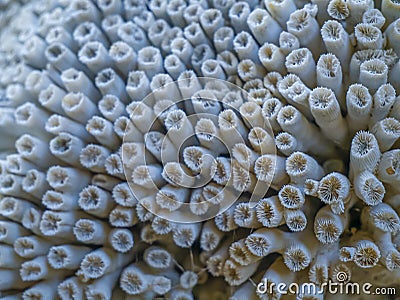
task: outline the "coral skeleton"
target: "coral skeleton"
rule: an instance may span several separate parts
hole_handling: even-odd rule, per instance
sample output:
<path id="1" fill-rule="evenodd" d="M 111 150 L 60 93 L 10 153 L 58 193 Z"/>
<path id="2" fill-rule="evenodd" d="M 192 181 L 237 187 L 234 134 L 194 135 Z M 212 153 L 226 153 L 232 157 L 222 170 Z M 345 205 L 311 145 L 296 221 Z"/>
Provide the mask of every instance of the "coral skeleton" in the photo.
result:
<path id="1" fill-rule="evenodd" d="M 389 295 L 374 295 L 372 299 L 395 299 L 400 290 L 400 2 L 395 0 L 92 0 L 0 0 L 0 299 L 13 299 L 169 299 L 173 300 L 210 299 L 364 299 L 364 295 L 333 295 L 327 284 L 367 284 L 393 293 Z M 294 282 L 300 287 L 296 294 L 289 287 Z M 323 292 L 306 289 L 311 283 Z"/>

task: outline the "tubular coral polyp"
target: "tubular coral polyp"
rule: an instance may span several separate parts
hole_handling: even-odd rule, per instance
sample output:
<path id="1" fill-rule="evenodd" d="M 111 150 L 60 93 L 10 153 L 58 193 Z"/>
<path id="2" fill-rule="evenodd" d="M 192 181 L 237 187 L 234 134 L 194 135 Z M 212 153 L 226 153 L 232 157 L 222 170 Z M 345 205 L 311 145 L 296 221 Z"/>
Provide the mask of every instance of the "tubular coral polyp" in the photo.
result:
<path id="1" fill-rule="evenodd" d="M 363 1 L 253 0 L 249 1 L 219 0 L 83 0 L 7 1 L 0 1 L 0 295 L 6 299 L 124 299 L 251 299 L 262 296 L 256 285 L 264 280 L 273 300 L 281 297 L 279 283 L 307 285 L 307 280 L 319 286 L 330 281 L 337 283 L 365 281 L 377 288 L 399 283 L 400 143 L 400 4 L 395 0 Z M 323 295 L 297 294 L 298 299 L 330 297 L 326 291 Z"/>

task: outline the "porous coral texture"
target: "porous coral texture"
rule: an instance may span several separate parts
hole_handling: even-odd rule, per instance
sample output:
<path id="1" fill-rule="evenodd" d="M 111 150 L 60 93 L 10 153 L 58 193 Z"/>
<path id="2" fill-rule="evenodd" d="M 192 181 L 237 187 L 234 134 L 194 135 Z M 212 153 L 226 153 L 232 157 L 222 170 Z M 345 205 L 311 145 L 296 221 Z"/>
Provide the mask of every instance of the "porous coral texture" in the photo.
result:
<path id="1" fill-rule="evenodd" d="M 72 0 L 0 1 L 0 299 L 276 299 L 285 298 L 288 284 L 312 284 L 322 288 L 322 293 L 299 292 L 296 299 L 331 299 L 335 297 L 326 287 L 327 283 L 369 283 L 376 287 L 400 288 L 400 3 L 395 0 L 259 0 Z"/>

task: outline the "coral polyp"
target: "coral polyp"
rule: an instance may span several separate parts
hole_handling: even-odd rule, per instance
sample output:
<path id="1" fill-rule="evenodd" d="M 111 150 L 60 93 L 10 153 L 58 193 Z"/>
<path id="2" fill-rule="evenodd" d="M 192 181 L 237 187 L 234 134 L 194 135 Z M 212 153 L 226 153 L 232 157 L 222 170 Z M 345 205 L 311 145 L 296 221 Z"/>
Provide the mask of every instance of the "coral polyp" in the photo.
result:
<path id="1" fill-rule="evenodd" d="M 374 299 L 387 299 L 400 291 L 400 17 L 400 3 L 395 0 L 278 0 L 248 1 L 226 0 L 70 0 L 18 1 L 0 0 L 0 298 L 9 299 L 279 299 L 293 293 L 288 286 L 309 287 L 311 283 L 317 290 L 297 290 L 296 299 L 331 299 L 336 296 L 326 286 L 330 284 L 364 284 L 385 289 L 387 295 L 374 295 Z"/>

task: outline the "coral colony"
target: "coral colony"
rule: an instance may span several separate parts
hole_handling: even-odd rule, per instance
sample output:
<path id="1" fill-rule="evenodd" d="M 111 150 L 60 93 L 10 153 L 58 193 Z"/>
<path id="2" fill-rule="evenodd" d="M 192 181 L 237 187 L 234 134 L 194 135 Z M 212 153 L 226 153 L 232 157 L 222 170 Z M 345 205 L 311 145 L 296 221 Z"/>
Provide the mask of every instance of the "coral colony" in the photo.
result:
<path id="1" fill-rule="evenodd" d="M 22 1 L 0 0 L 0 299 L 210 299 L 280 299 L 287 291 L 282 285 L 314 283 L 321 293 L 298 291 L 297 299 L 348 299 L 352 295 L 331 295 L 326 283 L 368 283 L 375 287 L 400 287 L 400 2 L 396 0 L 274 0 L 255 1 L 215 0 L 66 0 Z M 261 281 L 265 283 L 265 294 L 258 288 Z"/>

